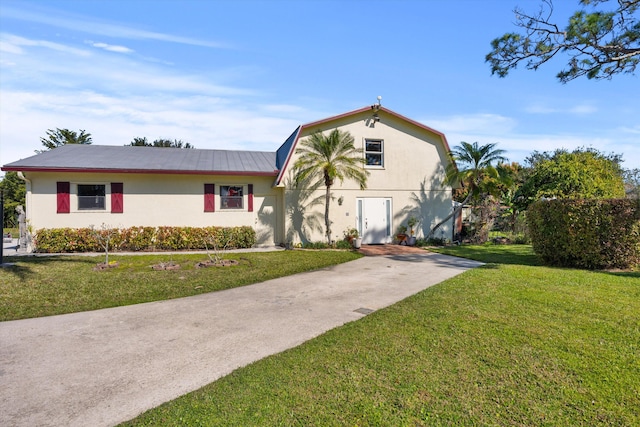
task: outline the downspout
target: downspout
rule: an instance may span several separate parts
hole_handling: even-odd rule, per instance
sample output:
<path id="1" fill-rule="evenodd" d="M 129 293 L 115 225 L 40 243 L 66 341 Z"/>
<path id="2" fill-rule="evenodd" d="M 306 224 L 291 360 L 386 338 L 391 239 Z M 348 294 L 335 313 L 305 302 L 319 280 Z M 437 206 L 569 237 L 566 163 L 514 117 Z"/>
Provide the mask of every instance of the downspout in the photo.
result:
<path id="1" fill-rule="evenodd" d="M 27 216 L 27 220 L 29 220 L 31 216 L 30 213 L 30 208 L 29 210 L 31 199 L 31 181 L 27 178 L 24 175 L 22 171 L 18 171 L 17 176 L 26 183 L 25 202 L 25 211 Z"/>

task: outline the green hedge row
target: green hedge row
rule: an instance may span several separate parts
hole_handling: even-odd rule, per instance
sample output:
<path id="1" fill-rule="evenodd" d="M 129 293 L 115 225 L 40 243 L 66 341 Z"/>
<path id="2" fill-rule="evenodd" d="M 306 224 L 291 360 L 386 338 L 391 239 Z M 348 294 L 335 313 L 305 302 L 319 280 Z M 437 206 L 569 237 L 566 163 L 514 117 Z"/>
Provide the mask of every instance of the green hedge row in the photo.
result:
<path id="1" fill-rule="evenodd" d="M 640 266 L 640 201 L 636 199 L 606 199 L 572 200 L 558 200 L 540 201 L 531 205 L 527 211 L 528 226 L 534 250 L 548 264 L 562 266 L 592 269 L 630 268 Z"/>
<path id="2" fill-rule="evenodd" d="M 99 229 L 81 228 L 77 229 L 71 228 L 45 229 L 38 230 L 34 239 L 36 251 L 43 253 L 94 252 L 103 252 L 104 250 L 95 234 L 100 233 L 104 236 L 110 236 L 109 251 L 148 251 L 193 250 L 214 249 L 214 244 L 220 249 L 226 245 L 227 249 L 238 248 L 250 248 L 256 243 L 255 229 L 247 226 L 236 227 L 133 227 L 122 229 Z"/>

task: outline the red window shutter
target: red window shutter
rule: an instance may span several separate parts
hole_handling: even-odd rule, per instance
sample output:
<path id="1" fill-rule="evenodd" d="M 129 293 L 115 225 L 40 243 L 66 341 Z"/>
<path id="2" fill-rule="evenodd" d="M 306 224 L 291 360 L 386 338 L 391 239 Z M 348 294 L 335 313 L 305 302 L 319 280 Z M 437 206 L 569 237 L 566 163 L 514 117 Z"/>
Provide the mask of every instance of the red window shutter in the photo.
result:
<path id="1" fill-rule="evenodd" d="M 253 212 L 253 184 L 248 184 L 248 210 L 249 212 Z"/>
<path id="2" fill-rule="evenodd" d="M 204 184 L 204 212 L 215 212 L 215 184 Z"/>
<path id="3" fill-rule="evenodd" d="M 57 213 L 70 213 L 70 182 L 57 182 Z"/>
<path id="4" fill-rule="evenodd" d="M 123 213 L 123 183 L 111 183 L 111 213 Z"/>

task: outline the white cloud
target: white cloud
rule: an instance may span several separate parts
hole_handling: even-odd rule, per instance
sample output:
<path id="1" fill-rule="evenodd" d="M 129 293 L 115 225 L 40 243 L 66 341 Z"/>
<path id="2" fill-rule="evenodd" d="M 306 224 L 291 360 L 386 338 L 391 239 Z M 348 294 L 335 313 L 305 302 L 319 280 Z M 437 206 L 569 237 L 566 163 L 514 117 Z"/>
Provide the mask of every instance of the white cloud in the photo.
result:
<path id="1" fill-rule="evenodd" d="M 47 129 L 57 128 L 83 129 L 92 134 L 93 144 L 108 145 L 126 145 L 135 137 L 180 139 L 202 149 L 228 149 L 274 151 L 300 123 L 317 116 L 301 109 L 297 115 L 288 113 L 267 115 L 263 112 L 275 110 L 269 105 L 257 106 L 253 109 L 248 109 L 240 102 L 221 98 L 198 96 L 185 98 L 166 95 L 161 98 L 134 97 L 120 98 L 93 92 L 63 95 L 20 92 L 9 92 L 0 101 L 0 109 L 6 112 L 0 119 L 0 126 L 3 164 L 33 155 L 35 150 L 41 149 L 40 137 L 44 136 Z"/>
<path id="2" fill-rule="evenodd" d="M 583 135 L 578 132 L 574 134 L 543 134 L 521 133 L 517 132 L 486 134 L 479 139 L 477 133 L 455 132 L 445 133 L 451 147 L 458 145 L 462 141 L 470 142 L 477 141 L 481 144 L 497 142 L 499 148 L 507 151 L 506 156 L 509 160 L 523 163 L 525 158 L 535 151 L 544 152 L 564 148 L 570 151 L 582 147 L 592 147 L 604 153 L 611 153 L 622 154 L 625 161 L 623 166 L 629 168 L 640 167 L 640 144 L 620 139 L 613 140 L 609 138 L 589 135 Z"/>
<path id="3" fill-rule="evenodd" d="M 37 8 L 31 4 L 33 10 L 17 9 L 10 7 L 4 7 L 1 12 L 5 17 L 30 22 L 38 23 L 85 33 L 116 38 L 156 40 L 182 44 L 214 48 L 230 48 L 228 44 L 206 40 L 197 39 L 169 34 L 156 32 L 127 26 L 123 24 L 102 22 L 87 16 L 66 13 L 64 14 L 58 10 L 53 13 L 43 7 Z"/>
<path id="4" fill-rule="evenodd" d="M 531 104 L 525 107 L 524 111 L 531 114 L 561 114 L 584 115 L 594 114 L 598 112 L 598 108 L 591 103 L 586 103 L 570 106 L 563 105 L 559 102 L 551 106 L 544 104 L 537 103 L 535 104 Z"/>
<path id="5" fill-rule="evenodd" d="M 108 43 L 95 42 L 87 41 L 88 44 L 94 47 L 106 50 L 112 52 L 129 54 L 134 52 L 135 51 L 131 49 L 124 46 L 115 45 L 107 44 Z"/>
<path id="6" fill-rule="evenodd" d="M 498 148 L 506 150 L 506 156 L 512 161 L 523 163 L 525 158 L 534 151 L 553 151 L 560 148 L 571 150 L 581 147 L 593 147 L 604 153 L 612 152 L 623 155 L 625 162 L 623 166 L 629 168 L 640 167 L 640 145 L 637 141 L 637 136 L 640 132 L 640 126 L 629 126 L 608 132 L 605 128 L 602 134 L 608 136 L 594 135 L 593 133 L 583 134 L 579 128 L 574 132 L 564 132 L 556 134 L 550 134 L 542 132 L 521 130 L 516 119 L 498 114 L 486 113 L 458 115 L 420 120 L 424 124 L 444 133 L 451 147 L 459 145 L 461 141 L 470 142 L 477 142 L 481 144 L 498 143 Z M 617 135 L 615 139 L 611 139 L 611 134 Z"/>
<path id="7" fill-rule="evenodd" d="M 25 54 L 25 50 L 21 47 L 37 47 L 49 49 L 54 51 L 68 53 L 79 56 L 85 57 L 91 55 L 88 51 L 68 46 L 63 44 L 50 42 L 51 41 L 30 39 L 6 33 L 0 33 L 0 42 L 2 45 L 2 51 L 6 53 L 16 54 L 18 55 Z"/>
<path id="8" fill-rule="evenodd" d="M 0 38 L 0 52 L 19 55 L 24 53 L 23 49 L 18 45 L 7 40 L 2 40 L 4 39 Z M 3 36 L 1 35 L 0 35 L 1 38 Z"/>
<path id="9" fill-rule="evenodd" d="M 275 104 L 273 105 L 268 105 L 263 107 L 264 111 L 268 113 L 272 113 L 281 114 L 283 113 L 288 114 L 296 114 L 305 110 L 297 105 Z"/>
<path id="10" fill-rule="evenodd" d="M 632 127 L 627 126 L 616 129 L 616 131 L 621 133 L 624 134 L 636 135 L 640 135 L 640 125 L 635 125 L 637 126 L 630 126 Z"/>
<path id="11" fill-rule="evenodd" d="M 38 91 L 70 90 L 81 90 L 87 87 L 97 91 L 117 92 L 129 94 L 154 93 L 195 93 L 208 95 L 227 96 L 234 95 L 241 96 L 254 93 L 254 91 L 215 83 L 214 75 L 183 75 L 172 67 L 167 67 L 160 63 L 152 63 L 129 56 L 114 57 L 101 50 L 125 52 L 133 51 L 127 47 L 90 42 L 102 49 L 92 53 L 61 44 L 29 39 L 4 33 L 1 40 L 14 47 L 13 51 L 3 55 L 3 61 L 17 63 L 13 68 L 3 70 L 2 77 L 3 89 L 35 87 L 33 83 L 46 82 L 46 88 L 40 87 Z M 36 47 L 48 47 L 56 52 L 39 51 Z M 234 70 L 236 78 L 240 77 L 241 70 Z M 87 56 L 91 56 L 91 61 L 87 61 Z"/>
<path id="12" fill-rule="evenodd" d="M 555 108 L 545 106 L 538 104 L 528 105 L 524 110 L 526 112 L 532 114 L 552 114 L 557 112 L 559 111 Z"/>
<path id="13" fill-rule="evenodd" d="M 4 49 L 3 62 L 14 62 L 16 66 L 3 68 L 0 124 L 1 165 L 33 155 L 35 150 L 42 149 L 40 139 L 49 128 L 83 129 L 92 134 L 94 144 L 126 145 L 135 137 L 145 136 L 152 140 L 160 137 L 187 141 L 199 148 L 240 149 L 275 151 L 297 125 L 317 116 L 300 107 L 283 104 L 261 104 L 254 99 L 261 93 L 249 88 L 235 87 L 223 82 L 242 78 L 242 74 L 253 70 L 219 68 L 204 74 L 187 74 L 175 68 L 149 62 L 134 55 L 111 55 L 107 52 L 129 53 L 134 51 L 125 46 L 92 41 L 85 42 L 98 49 L 94 51 L 77 49 L 63 44 L 30 39 L 10 34 L 3 34 Z"/>
<path id="14" fill-rule="evenodd" d="M 448 135 L 453 134 L 471 134 L 475 136 L 466 142 L 472 142 L 483 136 L 511 132 L 518 123 L 512 118 L 496 114 L 478 113 L 480 114 L 458 115 L 424 120 L 421 122 L 431 127 Z"/>
<path id="15" fill-rule="evenodd" d="M 583 105 L 578 105 L 571 108 L 569 110 L 570 113 L 575 114 L 581 115 L 586 114 L 592 114 L 597 112 L 598 111 L 597 107 L 594 106 L 589 104 L 581 104 Z"/>

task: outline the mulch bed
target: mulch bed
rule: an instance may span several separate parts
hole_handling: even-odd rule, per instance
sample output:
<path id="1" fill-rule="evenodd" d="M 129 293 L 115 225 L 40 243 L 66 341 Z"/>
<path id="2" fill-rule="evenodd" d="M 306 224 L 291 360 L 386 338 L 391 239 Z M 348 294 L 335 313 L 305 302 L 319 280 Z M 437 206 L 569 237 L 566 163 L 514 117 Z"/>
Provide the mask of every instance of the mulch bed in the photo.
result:
<path id="1" fill-rule="evenodd" d="M 171 261 L 169 262 L 162 262 L 158 264 L 153 265 L 151 269 L 159 271 L 170 270 L 178 270 L 181 268 L 180 264 L 177 264 Z"/>
<path id="2" fill-rule="evenodd" d="M 111 262 L 107 264 L 103 263 L 99 263 L 92 269 L 95 271 L 102 271 L 107 270 L 113 268 L 115 268 L 119 266 L 119 263 L 117 262 Z"/>
<path id="3" fill-rule="evenodd" d="M 197 268 L 216 267 L 227 267 L 237 265 L 240 263 L 236 260 L 225 260 L 213 261 L 207 260 L 209 261 L 205 261 L 196 263 L 195 267 Z"/>

